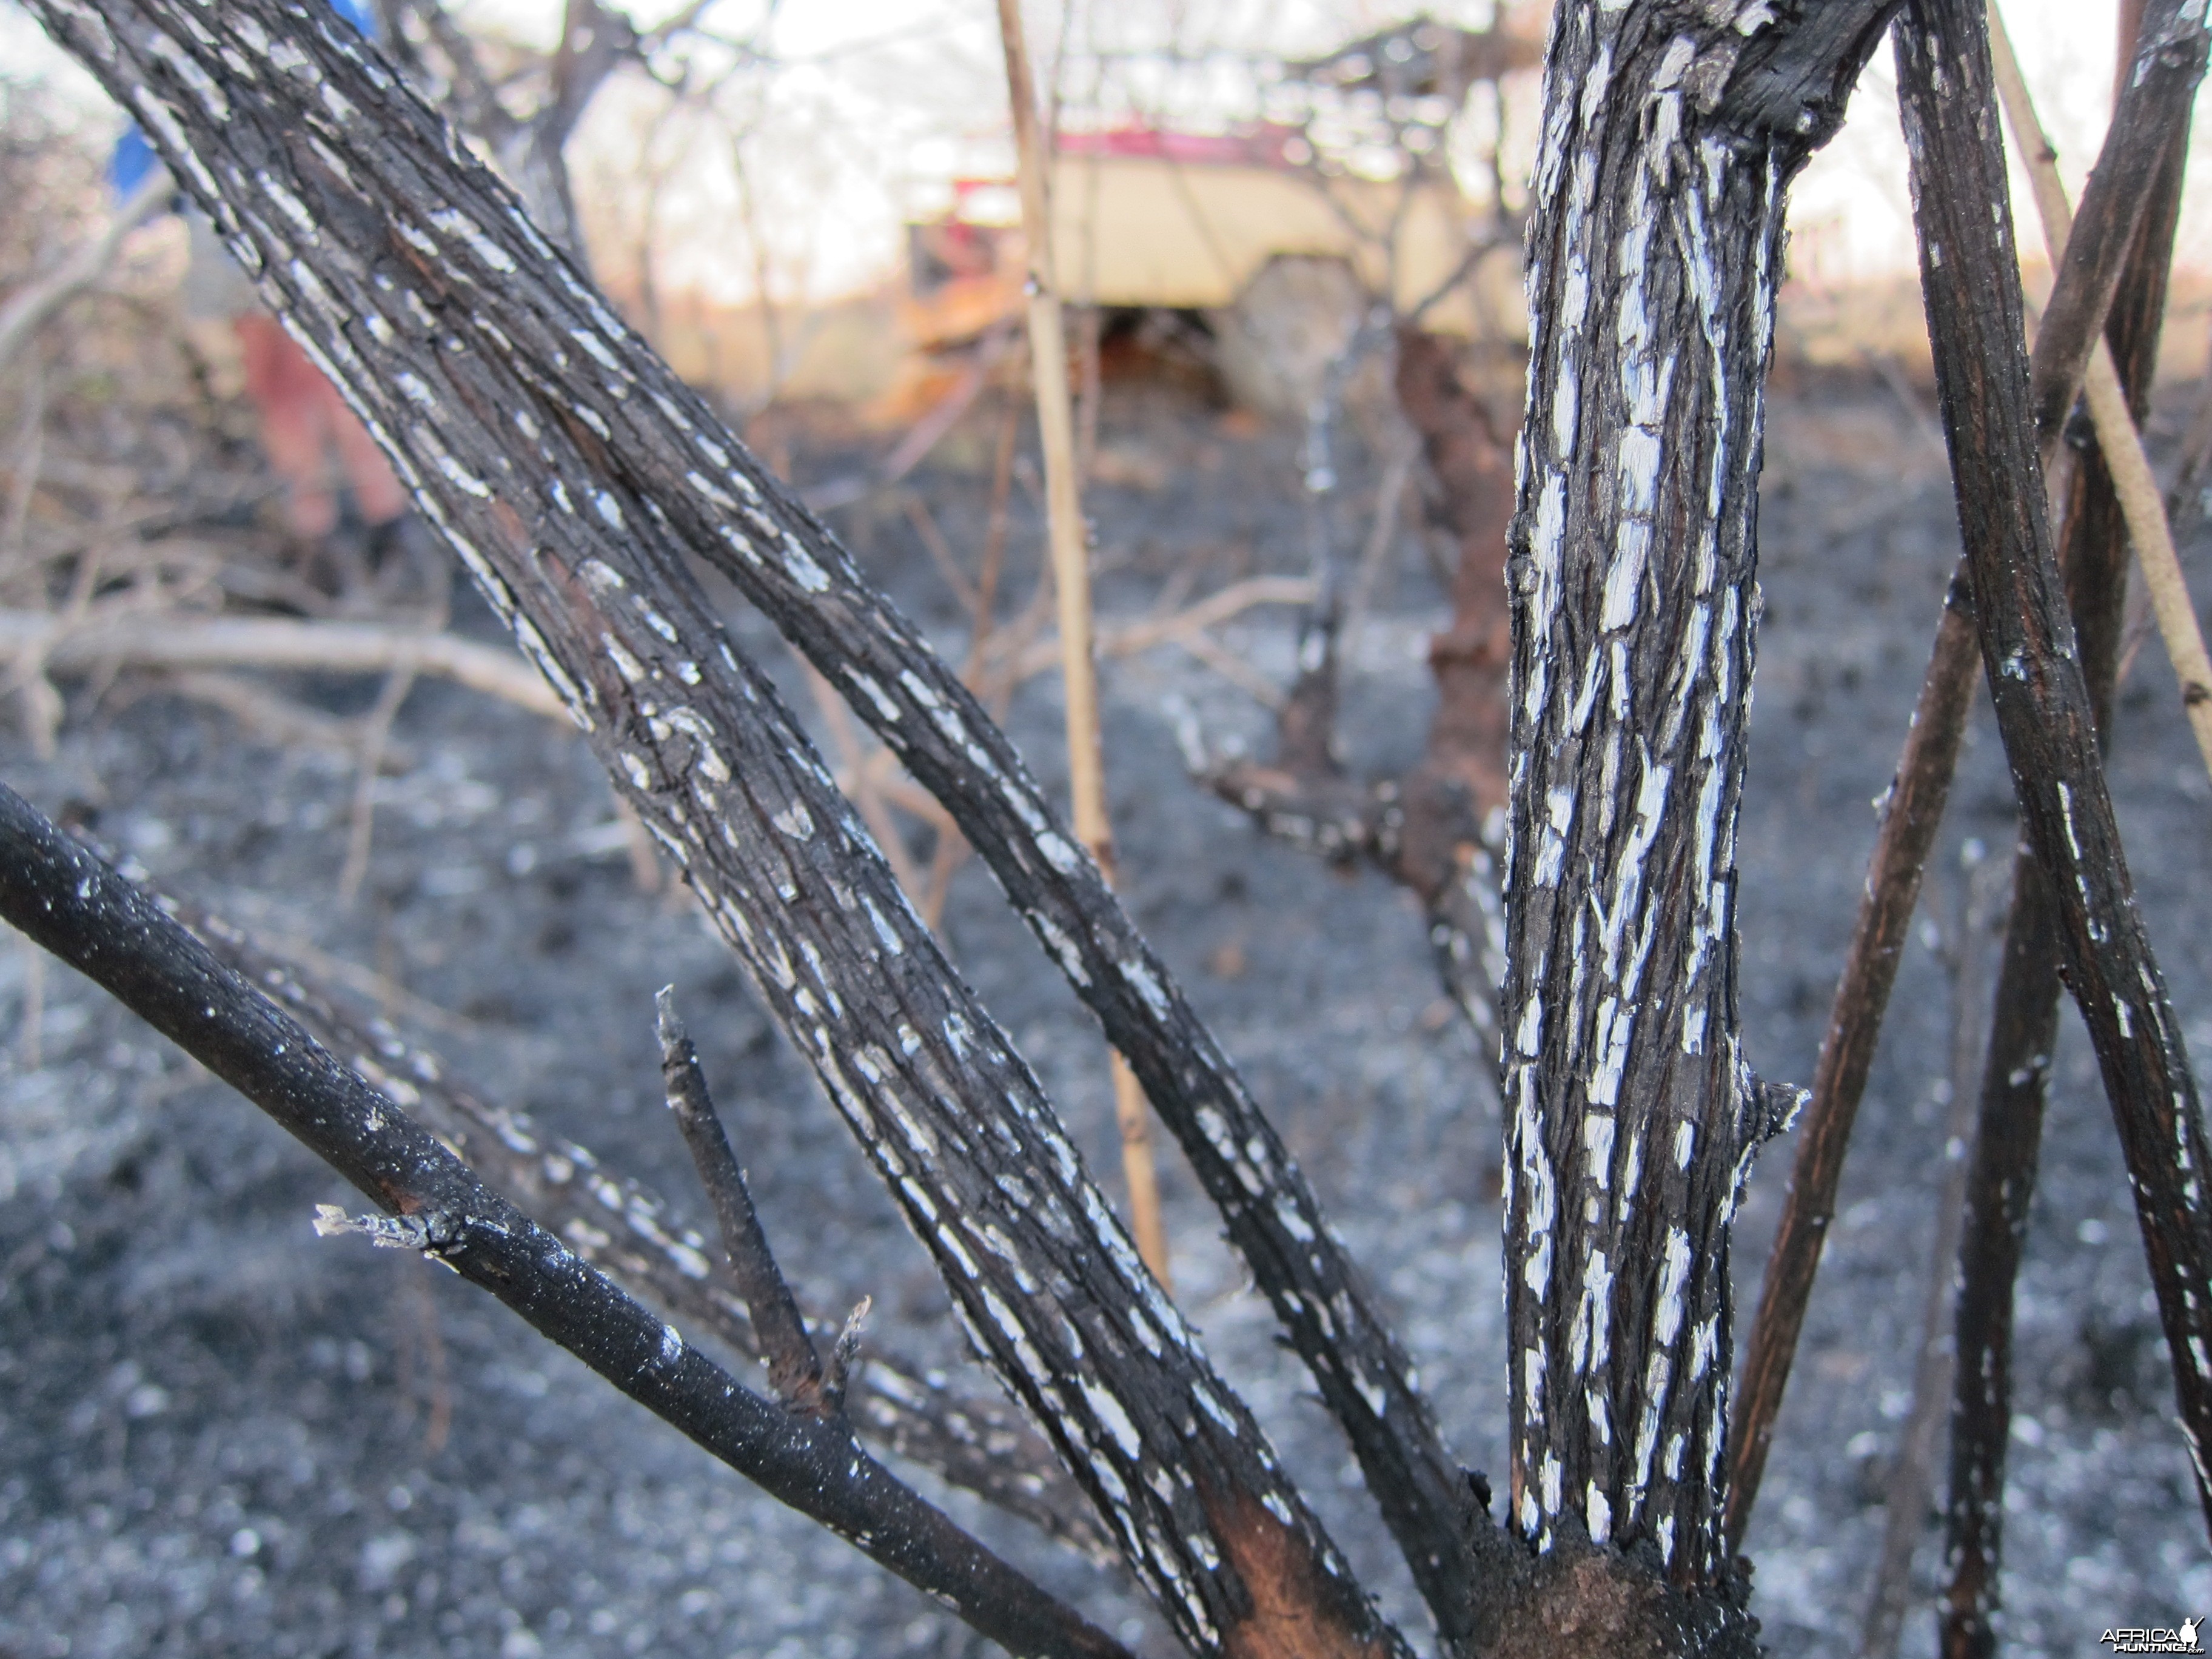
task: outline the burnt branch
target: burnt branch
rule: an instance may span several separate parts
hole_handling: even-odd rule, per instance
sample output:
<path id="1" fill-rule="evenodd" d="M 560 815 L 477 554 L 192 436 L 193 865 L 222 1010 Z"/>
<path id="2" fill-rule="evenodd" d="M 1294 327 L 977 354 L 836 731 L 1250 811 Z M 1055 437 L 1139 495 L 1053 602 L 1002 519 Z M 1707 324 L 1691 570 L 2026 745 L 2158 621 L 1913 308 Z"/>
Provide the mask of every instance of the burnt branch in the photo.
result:
<path id="1" fill-rule="evenodd" d="M 1732 1548 L 1742 1546 L 1817 1268 L 1857 1110 L 1918 892 L 1920 875 L 1939 828 L 1973 688 L 1976 644 L 1968 571 L 1963 561 L 1954 575 L 1918 701 L 1887 802 L 1845 963 L 1839 978 L 1808 1109 L 1749 1342 L 1740 1410 L 1733 1433 L 1727 1526 Z M 2030 370 L 2033 406 L 2070 405 L 2100 326 L 2105 325 L 2128 246 L 2085 247 L 2077 259 L 2069 241 Z M 2156 221 L 2163 170 L 2135 176 L 2100 159 L 2106 218 L 2136 225 Z M 2112 134 L 2136 133 L 2159 118 L 2147 112 L 2171 94 L 2166 79 L 2123 76 Z M 2130 292 L 2118 301 L 2110 323 L 2115 338 L 2140 339 L 2143 317 L 2163 315 L 2163 275 L 2152 292 Z M 2118 532 L 2116 503 L 2099 509 L 2099 523 L 2066 538 L 2069 572 L 2075 556 L 2107 558 Z M 2047 476 L 2062 464 L 2057 426 L 2039 427 L 2038 445 Z M 2059 349 L 2067 336 L 2049 327 L 2053 315 L 2090 318 L 2088 337 Z"/>
<path id="2" fill-rule="evenodd" d="M 1273 759 L 1206 766 L 1200 775 L 1218 796 L 1245 811 L 1263 831 L 1335 863 L 1363 859 L 1415 893 L 1423 902 L 1432 949 L 1443 987 L 1486 1042 L 1497 1037 L 1497 991 L 1504 973 L 1502 897 L 1491 829 L 1506 799 L 1507 684 L 1510 644 L 1504 569 L 1507 528 L 1514 508 L 1510 434 L 1498 432 L 1486 405 L 1463 383 L 1443 338 L 1402 323 L 1395 330 L 1396 396 L 1443 495 L 1443 518 L 1461 549 L 1451 586 L 1452 621 L 1428 646 L 1439 697 L 1421 760 L 1404 775 L 1364 783 L 1347 775 L 1332 750 L 1336 665 L 1333 625 L 1307 632 L 1322 647 L 1283 709 Z"/>
<path id="3" fill-rule="evenodd" d="M 2014 861 L 2014 899 L 1979 1090 L 1976 1155 L 1967 1171 L 1966 1235 L 1957 1258 L 1947 1553 L 1950 1571 L 1942 1641 L 1948 1656 L 1983 1655 L 1993 1645 L 2010 1419 L 2010 1352 L 2014 1292 L 2037 1176 L 2051 1055 L 2058 1029 L 2063 923 L 2049 874 L 2027 847 Z M 2108 744 L 2123 632 L 2128 546 L 2124 514 L 2102 447 L 2087 440 L 2066 477 L 2061 541 L 2067 594 L 2100 740 Z M 2144 201 L 2104 333 L 2133 419 L 2139 423 L 2148 405 L 2166 298 L 2186 153 L 2185 130 L 2136 188 Z M 2123 98 L 2138 94 L 2124 79 Z"/>
<path id="4" fill-rule="evenodd" d="M 395 1218 L 355 1224 L 325 1218 L 319 1231 L 356 1230 L 422 1251 L 492 1293 L 544 1335 L 729 1466 L 943 1602 L 1010 1652 L 1100 1659 L 1125 1650 L 965 1534 L 860 1449 L 844 1426 L 781 1410 L 758 1397 L 480 1181 L 457 1156 L 383 1094 L 344 1066 L 161 908 L 6 788 L 0 787 L 0 915 L 58 958 L 85 974 L 264 1110 Z"/>
<path id="5" fill-rule="evenodd" d="M 801 1316 L 766 1241 L 744 1179 L 712 1101 L 694 1046 L 674 1007 L 672 986 L 657 994 L 657 1033 L 661 1046 L 665 1094 L 715 1211 L 725 1252 L 766 1358 L 770 1384 L 784 1404 L 821 1417 L 836 1414 L 825 1398 L 823 1368 Z"/>
<path id="6" fill-rule="evenodd" d="M 1193 1334 L 1144 1269 L 1030 1073 L 920 922 L 773 685 L 738 653 L 708 607 L 689 561 L 707 555 L 778 623 L 941 799 L 1109 1026 L 1193 1158 L 1364 1454 L 1375 1489 L 1437 1585 L 1471 1596 L 1457 1481 L 1406 1366 L 1281 1145 L 974 697 L 858 574 L 849 558 L 614 315 L 442 124 L 362 45 L 311 10 L 243 0 L 211 16 L 179 0 L 40 0 L 40 20 L 136 112 L 279 311 L 349 397 L 416 497 L 568 706 L 623 793 L 678 864 L 858 1138 L 945 1278 L 975 1345 L 1045 1431 L 1188 1646 L 1206 1653 L 1290 1621 L 1346 1652 L 1398 1645 Z"/>
<path id="7" fill-rule="evenodd" d="M 1935 646 L 1887 794 L 1844 969 L 1839 978 L 1747 1351 L 1737 1418 L 1732 1426 L 1725 1531 L 1732 1550 L 1742 1548 L 1835 1204 L 1850 1136 L 1920 890 L 1921 879 L 1943 816 L 1976 685 L 1975 632 L 1966 576 L 1960 570 L 1949 584 Z"/>
<path id="8" fill-rule="evenodd" d="M 224 963 L 237 970 L 397 1103 L 416 1115 L 500 1190 L 629 1292 L 709 1334 L 741 1356 L 759 1358 L 763 1348 L 743 1300 L 711 1267 L 709 1241 L 675 1219 L 668 1201 L 635 1179 L 611 1172 L 588 1147 L 544 1131 L 526 1112 L 489 1103 L 460 1080 L 447 1060 L 404 1038 L 385 1019 L 358 1015 L 298 963 L 276 956 L 229 925 L 187 904 L 162 900 Z M 917 1365 L 877 1348 L 849 1403 L 864 1436 L 1037 1527 L 1044 1534 L 1103 1564 L 1117 1562 L 1117 1553 L 1047 1444 L 1001 1401 L 955 1394 Z"/>
<path id="9" fill-rule="evenodd" d="M 1924 0 L 1896 33 L 1900 98 L 1912 173 L 1923 283 L 1961 526 L 1975 592 L 1983 655 L 2031 847 L 2050 884 L 2061 971 L 2089 1030 L 2129 1164 L 2147 1256 L 2174 1369 L 2178 1401 L 2203 1503 L 2211 1516 L 2212 1309 L 2201 1290 L 2212 1274 L 2212 1228 L 2200 1187 L 2208 1154 L 2197 1091 L 2166 993 L 2133 896 L 2098 749 L 2094 705 L 2052 549 L 2031 400 L 2021 295 L 1984 18 L 1962 0 Z M 2175 30 L 2202 61 L 2203 22 L 2181 27 L 2182 6 L 2162 4 L 2145 22 L 2148 37 Z"/>

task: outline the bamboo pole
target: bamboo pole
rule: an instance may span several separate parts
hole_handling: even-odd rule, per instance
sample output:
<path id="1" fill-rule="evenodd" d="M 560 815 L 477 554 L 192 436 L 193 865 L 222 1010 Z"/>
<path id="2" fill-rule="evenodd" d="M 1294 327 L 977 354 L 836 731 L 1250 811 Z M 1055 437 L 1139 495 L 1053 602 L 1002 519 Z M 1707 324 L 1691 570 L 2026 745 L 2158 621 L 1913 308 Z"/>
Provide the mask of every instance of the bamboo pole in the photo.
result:
<path id="1" fill-rule="evenodd" d="M 2096 437 L 2141 566 L 2164 644 L 2180 684 L 2182 703 L 2208 770 L 2212 772 L 2212 664 L 2183 574 L 2159 486 L 2132 419 L 2108 346 L 2100 335 L 2087 366 L 2083 386 Z M 1997 8 L 1992 4 L 1988 17 L 1996 85 L 2015 142 L 2029 174 L 2047 248 L 2055 265 L 2063 257 L 2072 228 L 2072 210 L 2056 167 L 2056 153 L 2038 117 Z"/>
<path id="2" fill-rule="evenodd" d="M 1110 884 L 1116 872 L 1103 781 L 1087 554 L 1070 397 L 1064 319 L 1054 276 L 1045 155 L 1018 0 L 999 0 L 998 10 L 1008 79 L 1028 265 L 1027 307 L 1032 371 L 1044 464 L 1049 543 L 1060 628 L 1074 830 Z M 1145 1263 L 1164 1286 L 1170 1282 L 1169 1257 L 1160 1212 L 1146 1103 L 1141 1086 L 1119 1052 L 1111 1054 L 1114 1095 L 1135 1242 Z"/>

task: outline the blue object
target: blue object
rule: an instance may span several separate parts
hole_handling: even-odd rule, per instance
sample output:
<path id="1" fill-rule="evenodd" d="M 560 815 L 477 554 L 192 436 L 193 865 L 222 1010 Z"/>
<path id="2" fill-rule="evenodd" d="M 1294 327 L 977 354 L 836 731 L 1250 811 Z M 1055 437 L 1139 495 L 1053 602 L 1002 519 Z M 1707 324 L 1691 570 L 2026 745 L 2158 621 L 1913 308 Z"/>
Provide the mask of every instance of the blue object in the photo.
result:
<path id="1" fill-rule="evenodd" d="M 127 127 L 114 146 L 107 168 L 107 179 L 112 193 L 118 204 L 131 198 L 160 164 L 149 143 L 136 125 Z"/>
<path id="2" fill-rule="evenodd" d="M 106 173 L 115 200 L 119 204 L 132 196 L 161 161 L 141 130 L 135 124 L 127 127 L 114 145 Z M 378 20 L 367 0 L 325 0 L 331 10 L 366 39 L 373 41 L 379 38 Z"/>
<path id="3" fill-rule="evenodd" d="M 380 31 L 375 15 L 365 0 L 327 0 L 332 9 L 351 25 L 365 38 L 373 41 L 379 38 Z"/>

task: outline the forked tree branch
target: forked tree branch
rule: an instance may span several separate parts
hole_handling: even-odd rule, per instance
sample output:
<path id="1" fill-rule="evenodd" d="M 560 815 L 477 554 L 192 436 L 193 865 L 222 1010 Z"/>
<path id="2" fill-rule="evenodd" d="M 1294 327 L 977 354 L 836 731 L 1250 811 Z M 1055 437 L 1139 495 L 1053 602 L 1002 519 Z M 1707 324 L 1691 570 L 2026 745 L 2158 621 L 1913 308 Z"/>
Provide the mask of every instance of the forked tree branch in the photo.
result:
<path id="1" fill-rule="evenodd" d="M 754 1395 L 477 1178 L 453 1152 L 334 1056 L 154 902 L 9 790 L 0 786 L 0 915 L 40 945 L 90 977 L 264 1110 L 396 1218 L 362 1229 L 422 1251 L 490 1292 L 598 1374 L 757 1484 L 942 1601 L 1009 1652 L 1090 1659 L 1126 1655 L 1121 1646 L 984 1548 L 872 1460 L 842 1425 L 785 1411 Z"/>
<path id="2" fill-rule="evenodd" d="M 1899 77 L 1937 382 L 1989 681 L 2031 845 L 2051 883 L 2063 973 L 2091 1035 L 2129 1165 L 2142 1237 L 2173 1365 L 2179 1405 L 2208 1518 L 2212 1515 L 2212 1224 L 2202 1185 L 2209 1157 L 2197 1091 L 2176 1020 L 2133 896 L 2097 745 L 2093 704 L 2051 548 L 2024 346 L 2023 312 L 1984 20 L 1975 0 L 1919 0 L 1896 33 Z M 2200 9 L 2166 0 L 2144 23 L 2148 68 L 2190 58 L 2201 73 L 2207 40 Z"/>
<path id="3" fill-rule="evenodd" d="M 35 0 L 40 20 L 134 110 L 276 306 L 378 435 L 425 514 L 453 544 L 750 968 L 770 1012 L 808 1059 L 936 1261 L 974 1339 L 1073 1469 L 1188 1645 L 1206 1654 L 1289 1622 L 1344 1653 L 1399 1646 L 1189 1330 L 1139 1264 L 1030 1072 L 922 927 L 775 691 L 723 635 L 687 562 L 704 551 L 777 622 L 942 799 L 1103 1015 L 1178 1130 L 1370 1465 L 1369 1480 L 1431 1581 L 1472 1597 L 1457 1480 L 1402 1361 L 1279 1142 L 971 695 L 855 572 L 848 556 L 763 472 L 534 229 L 513 199 L 359 41 L 313 10 L 243 0 L 210 15 L 182 0 Z"/>

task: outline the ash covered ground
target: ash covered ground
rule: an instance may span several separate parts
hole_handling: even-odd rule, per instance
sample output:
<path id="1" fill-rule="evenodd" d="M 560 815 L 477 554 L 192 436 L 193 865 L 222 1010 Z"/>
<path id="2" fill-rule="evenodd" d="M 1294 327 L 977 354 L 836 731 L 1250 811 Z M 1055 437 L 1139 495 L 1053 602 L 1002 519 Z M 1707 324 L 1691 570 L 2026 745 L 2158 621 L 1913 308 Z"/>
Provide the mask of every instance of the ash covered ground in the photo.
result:
<path id="1" fill-rule="evenodd" d="M 0 1650 L 9 1655 L 957 1656 L 988 1650 L 935 1606 L 745 1485 L 458 1279 L 413 1258 L 312 1233 L 315 1205 L 362 1201 L 289 1139 L 89 986 L 18 945 L 0 950 L 9 1045 L 0 1064 Z M 401 711 L 360 899 L 337 901 L 357 779 L 344 754 L 262 743 L 223 715 L 165 695 L 78 696 L 55 759 L 5 740 L 5 778 L 48 811 L 73 811 L 167 886 L 262 934 L 380 977 L 389 1013 L 489 1098 L 528 1110 L 707 1217 L 659 1097 L 652 993 L 673 981 L 787 1271 L 817 1314 L 873 1296 L 878 1337 L 981 1387 L 925 1258 L 720 947 L 680 897 L 642 891 L 624 856 L 607 786 L 574 734 L 457 690 L 423 684 Z M 1504 1410 L 1496 1106 L 1476 1041 L 1441 1001 L 1412 901 L 1371 874 L 1335 872 L 1265 840 L 1185 779 L 1171 710 L 1194 712 L 1212 743 L 1269 741 L 1265 709 L 1169 647 L 1107 668 L 1109 769 L 1128 903 L 1242 1066 L 1391 1304 L 1463 1462 L 1499 1470 Z M 1887 391 L 1831 384 L 1777 393 L 1763 508 L 1764 621 L 1741 845 L 1742 1011 L 1749 1057 L 1769 1077 L 1808 1078 L 1887 779 L 1957 547 L 1948 486 L 1933 430 Z M 2116 1146 L 2086 1040 L 2066 1015 L 2020 1307 L 2006 1594 L 2010 1652 L 2080 1655 L 2112 1624 L 2166 1624 L 2212 1609 L 2212 1577 Z M 1906 1406 L 1941 1157 L 1950 996 L 1936 957 L 1917 942 L 1903 968 L 1755 1527 L 1756 1603 L 1776 1653 L 1853 1652 L 1882 1516 L 1883 1469 Z M 1252 433 L 1156 386 L 1109 398 L 1098 520 L 1105 615 L 1133 615 L 1194 567 L 1199 586 L 1304 565 L 1293 434 Z M 2154 641 L 2121 696 L 2112 772 L 2142 902 L 2198 1063 L 2212 1060 L 2212 799 Z M 1181 1300 L 1375 1589 L 1413 1632 L 1427 1628 L 1347 1458 L 1170 1149 L 1164 1172 Z M 1101 1039 L 977 866 L 968 867 L 946 913 L 951 952 L 1045 1080 L 1109 1188 L 1118 1162 Z M 1432 695 L 1421 648 L 1444 611 L 1436 575 L 1407 537 L 1352 638 L 1345 739 L 1356 768 L 1382 774 L 1417 755 Z M 951 1508 L 1149 1656 L 1172 1650 L 1139 1598 L 955 1494 Z M 1960 842 L 2011 843 L 2010 787 L 1984 708 L 1954 795 L 1935 907 L 1954 907 Z M 889 508 L 840 526 L 950 651 L 965 624 L 902 517 Z M 989 494 L 986 444 L 960 435 L 919 482 L 953 547 L 979 544 Z M 1770 1146 L 1738 1234 L 1739 1310 L 1747 1322 L 1793 1143 Z M 1042 776 L 1060 781 L 1060 708 L 1048 676 L 1017 696 L 1009 723 Z M 1224 636 L 1265 675 L 1288 680 L 1291 617 L 1253 612 Z M 1036 510 L 1018 491 L 1010 580 L 1018 600 L 1035 579 Z M 374 686 L 297 678 L 287 694 L 342 714 L 365 708 Z M 1346 536 L 1364 534 L 1376 458 L 1352 465 Z M 790 654 L 732 602 L 738 635 L 781 673 Z M 1905 1651 L 1931 1651 L 1932 1620 L 1913 1613 Z"/>

